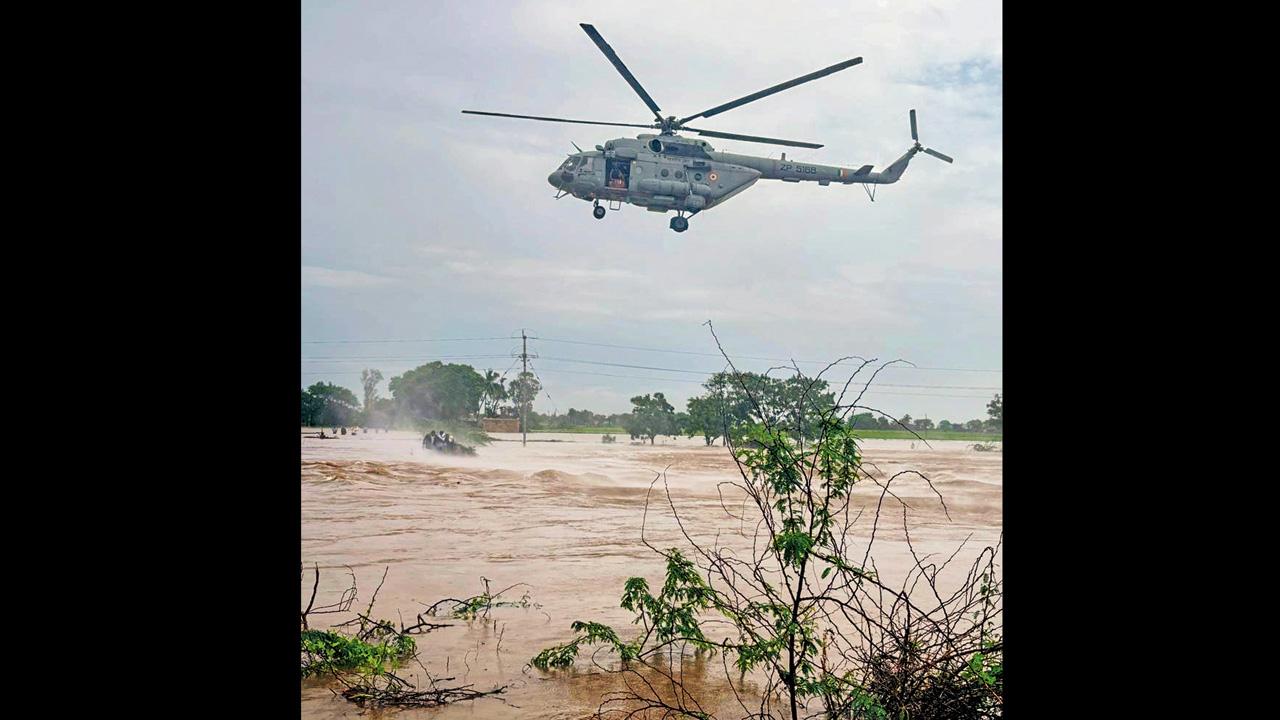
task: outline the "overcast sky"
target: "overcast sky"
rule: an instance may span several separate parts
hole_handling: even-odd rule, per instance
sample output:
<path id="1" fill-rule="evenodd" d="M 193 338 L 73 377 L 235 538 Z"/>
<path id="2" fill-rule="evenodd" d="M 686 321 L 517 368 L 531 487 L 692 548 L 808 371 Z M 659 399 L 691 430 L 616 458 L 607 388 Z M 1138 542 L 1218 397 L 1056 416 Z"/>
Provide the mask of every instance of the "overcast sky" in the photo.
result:
<path id="1" fill-rule="evenodd" d="M 533 364 L 547 390 L 534 409 L 625 412 L 633 394 L 664 391 L 678 408 L 722 362 L 709 356 L 586 345 L 581 342 L 701 353 L 717 351 L 704 321 L 711 320 L 730 355 L 796 359 L 809 372 L 842 355 L 909 360 L 921 369 L 885 370 L 865 400 L 894 414 L 956 420 L 985 418 L 985 404 L 1002 384 L 1002 6 L 995 1 L 701 2 L 678 5 L 586 2 L 467 2 L 301 3 L 301 384 L 330 380 L 359 392 L 359 370 L 379 367 L 387 379 L 433 358 L 507 371 L 521 327 L 530 329 Z M 666 216 L 629 205 L 597 222 L 589 204 L 571 197 L 556 201 L 545 177 L 572 151 L 644 131 L 462 115 L 464 109 L 637 123 L 651 121 L 649 111 L 582 31 L 579 22 L 593 23 L 666 114 L 684 116 L 858 55 L 863 64 L 697 123 L 704 128 L 825 143 L 817 151 L 708 139 L 719 150 L 855 167 L 871 163 L 880 171 L 911 146 L 907 110 L 917 108 L 921 141 L 957 159 L 953 166 L 919 154 L 898 184 L 879 187 L 873 204 L 860 187 L 762 181 L 724 204 L 692 218 L 688 232 L 673 233 Z M 761 370 L 779 362 L 743 359 L 741 369 Z"/>

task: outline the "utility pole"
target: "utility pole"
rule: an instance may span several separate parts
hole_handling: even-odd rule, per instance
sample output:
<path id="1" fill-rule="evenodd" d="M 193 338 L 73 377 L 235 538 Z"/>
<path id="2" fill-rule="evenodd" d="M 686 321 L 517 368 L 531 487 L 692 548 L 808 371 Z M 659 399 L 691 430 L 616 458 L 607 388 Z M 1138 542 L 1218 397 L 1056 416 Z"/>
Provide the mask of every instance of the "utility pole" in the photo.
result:
<path id="1" fill-rule="evenodd" d="M 522 367 L 521 381 L 523 390 L 524 383 L 527 383 L 527 362 L 528 358 L 527 347 L 527 337 L 525 329 L 522 328 L 521 334 L 522 340 L 522 351 L 521 355 Z M 521 418 L 522 440 L 522 447 L 527 447 L 527 403 L 523 397 L 521 399 Z"/>
<path id="2" fill-rule="evenodd" d="M 537 358 L 538 354 L 529 354 L 527 346 L 528 337 L 526 329 L 522 328 L 520 338 L 522 342 L 521 351 L 518 355 L 513 353 L 512 357 L 517 357 L 521 360 L 522 370 L 519 380 L 521 389 L 527 389 L 528 361 L 533 358 Z M 520 420 L 522 436 L 522 447 L 527 447 L 527 433 L 528 407 L 532 402 L 534 398 L 520 397 Z M 539 339 L 535 335 L 533 339 Z"/>

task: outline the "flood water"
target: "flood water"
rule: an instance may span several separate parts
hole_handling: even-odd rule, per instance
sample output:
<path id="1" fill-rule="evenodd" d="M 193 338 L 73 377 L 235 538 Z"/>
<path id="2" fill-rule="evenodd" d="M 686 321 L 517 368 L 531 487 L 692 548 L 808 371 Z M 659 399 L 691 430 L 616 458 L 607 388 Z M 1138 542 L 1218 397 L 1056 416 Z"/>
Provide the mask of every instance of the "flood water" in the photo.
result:
<path id="1" fill-rule="evenodd" d="M 662 583 L 665 560 L 641 543 L 642 518 L 646 540 L 660 548 L 686 546 L 658 480 L 645 518 L 646 492 L 662 472 L 682 524 L 702 543 L 738 532 L 741 523 L 726 514 L 716 484 L 741 478 L 726 448 L 705 446 L 701 438 L 659 439 L 656 445 L 630 443 L 624 434 L 613 444 L 603 444 L 599 435 L 535 434 L 523 448 L 517 435 L 498 435 L 474 457 L 448 456 L 422 450 L 418 434 L 394 432 L 301 439 L 301 554 L 306 567 L 300 582 L 300 609 L 311 595 L 314 563 L 321 573 L 317 605 L 334 602 L 355 576 L 359 597 L 354 606 L 363 612 L 385 572 L 373 615 L 409 624 L 428 605 L 443 598 L 464 598 L 484 592 L 484 577 L 494 592 L 522 582 L 500 599 L 519 602 L 526 594 L 529 607 L 495 607 L 487 620 L 451 620 L 444 611 L 434 621 L 451 625 L 417 637 L 421 662 L 433 676 L 456 678 L 442 685 L 510 686 L 503 695 L 426 710 L 363 711 L 316 680 L 302 683 L 302 717 L 505 718 L 562 719 L 591 717 L 606 692 L 618 689 L 618 676 L 593 667 L 585 647 L 574 670 L 545 673 L 527 665 L 539 650 L 571 639 L 570 622 L 581 619 L 610 623 L 626 641 L 638 633 L 632 615 L 618 606 L 625 580 L 635 575 L 646 577 L 655 594 Z M 894 481 L 893 491 L 909 505 L 910 536 L 917 552 L 949 554 L 969 536 L 958 563 L 999 539 L 1002 525 L 1002 453 L 973 451 L 967 442 L 932 442 L 864 441 L 865 460 L 886 476 L 907 468 L 927 475 L 946 500 L 946 514 L 926 482 L 909 476 Z M 707 660 L 685 661 L 683 680 L 705 708 L 724 718 L 744 715 L 736 697 L 752 689 L 727 685 L 720 655 Z M 882 521 L 872 553 L 882 577 L 906 571 L 913 562 L 904 542 L 901 505 L 893 506 L 894 521 Z M 854 506 L 875 505 L 881 490 L 872 485 L 856 494 Z M 351 613 L 312 616 L 312 627 L 325 627 L 354 617 Z M 397 674 L 425 684 L 424 669 L 413 663 Z M 596 657 L 604 667 L 616 667 L 610 654 Z"/>

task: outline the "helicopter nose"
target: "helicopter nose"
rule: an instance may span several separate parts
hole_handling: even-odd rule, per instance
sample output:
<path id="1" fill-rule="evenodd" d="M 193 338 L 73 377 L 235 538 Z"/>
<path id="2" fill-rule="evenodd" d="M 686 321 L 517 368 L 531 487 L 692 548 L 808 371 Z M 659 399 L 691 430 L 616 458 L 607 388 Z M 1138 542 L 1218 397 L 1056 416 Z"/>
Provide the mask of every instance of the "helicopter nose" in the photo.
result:
<path id="1" fill-rule="evenodd" d="M 549 175 L 547 179 L 550 184 L 555 188 L 559 189 L 560 185 L 560 174 L 559 169 Z"/>

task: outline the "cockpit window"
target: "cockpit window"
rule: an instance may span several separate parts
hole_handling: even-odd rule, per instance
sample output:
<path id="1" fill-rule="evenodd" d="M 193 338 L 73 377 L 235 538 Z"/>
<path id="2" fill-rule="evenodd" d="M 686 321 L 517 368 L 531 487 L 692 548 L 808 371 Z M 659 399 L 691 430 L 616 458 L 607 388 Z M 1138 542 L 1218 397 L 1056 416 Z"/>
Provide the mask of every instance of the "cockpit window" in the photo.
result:
<path id="1" fill-rule="evenodd" d="M 582 164 L 583 158 L 579 156 L 573 156 L 566 160 L 562 167 L 566 170 L 571 170 L 575 169 Z"/>
<path id="2" fill-rule="evenodd" d="M 694 145 L 688 145 L 673 143 L 666 143 L 663 152 L 668 155 L 675 156 L 709 159 L 709 156 L 702 147 Z"/>

